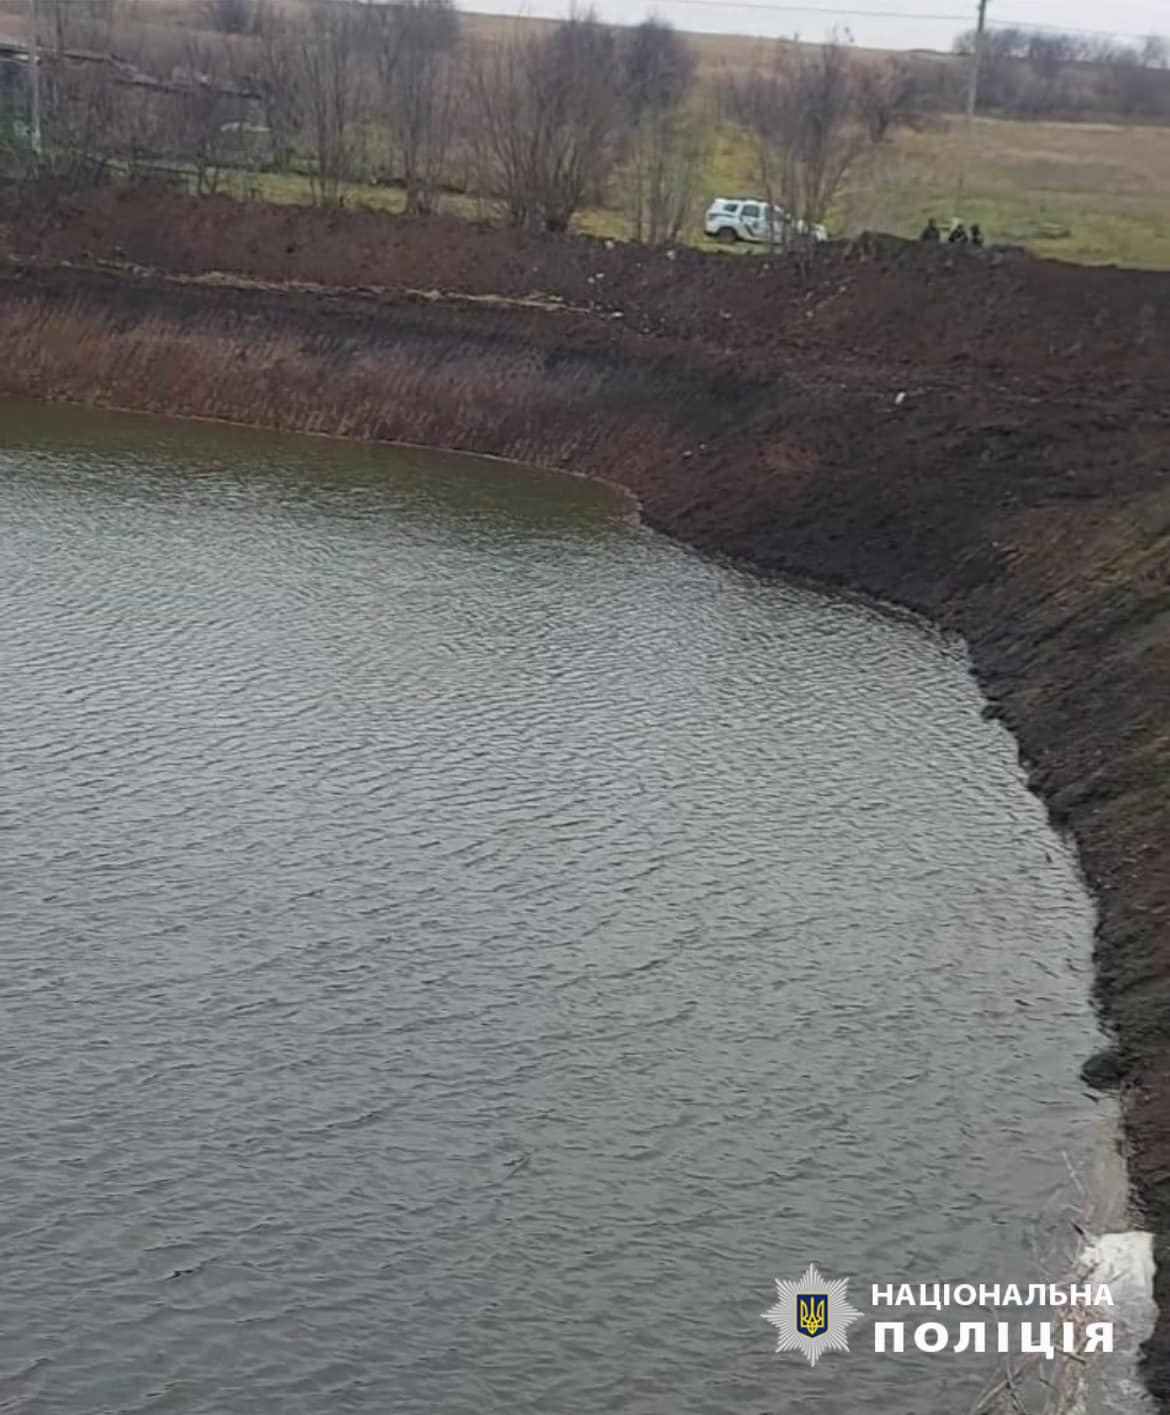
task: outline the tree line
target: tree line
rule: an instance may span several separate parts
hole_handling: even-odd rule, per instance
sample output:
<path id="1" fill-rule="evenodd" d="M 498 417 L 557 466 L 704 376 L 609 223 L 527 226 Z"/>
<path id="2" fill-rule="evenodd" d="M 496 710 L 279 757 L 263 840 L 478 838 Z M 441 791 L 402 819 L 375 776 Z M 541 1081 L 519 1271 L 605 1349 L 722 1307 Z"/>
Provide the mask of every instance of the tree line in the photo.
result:
<path id="1" fill-rule="evenodd" d="M 713 138 L 723 123 L 739 124 L 750 134 L 761 191 L 806 224 L 822 221 L 848 169 L 901 122 L 917 121 L 918 95 L 912 72 L 902 63 L 860 65 L 843 45 L 777 45 L 755 72 L 716 85 L 698 83 L 692 47 L 669 25 L 652 19 L 631 28 L 604 25 L 588 10 L 546 26 L 501 23 L 491 38 L 470 40 L 453 0 L 408 0 L 386 5 L 348 0 L 310 0 L 296 8 L 260 0 L 205 0 L 203 28 L 168 34 L 130 23 L 117 0 L 40 0 L 42 164 L 79 180 L 112 166 L 141 181 L 157 177 L 160 164 L 180 165 L 201 192 L 214 192 L 228 172 L 298 174 L 323 206 L 345 202 L 364 184 L 401 187 L 409 214 L 434 213 L 449 193 L 460 193 L 519 228 L 563 232 L 583 206 L 623 207 L 631 238 L 653 244 L 674 241 L 694 219 Z"/>
<path id="2" fill-rule="evenodd" d="M 253 175 L 259 195 L 262 174 L 308 182 L 314 201 L 329 206 L 356 199 L 372 184 L 400 188 L 407 212 L 425 217 L 455 194 L 519 228 L 560 233 L 585 206 L 624 209 L 631 238 L 653 244 L 675 241 L 696 218 L 713 142 L 731 128 L 749 141 L 758 195 L 782 207 L 807 228 L 824 220 L 848 175 L 903 125 L 918 125 L 950 102 L 966 68 L 942 57 L 858 58 L 845 43 L 762 45 L 758 65 L 746 72 L 700 83 L 693 48 L 669 24 L 652 19 L 630 28 L 605 25 L 587 10 L 558 23 L 501 23 L 474 36 L 451 0 L 301 0 L 201 0 L 200 25 L 163 27 L 145 22 L 136 0 L 38 0 L 43 142 L 38 164 L 77 182 L 113 172 L 136 181 L 155 181 L 168 165 L 201 192 L 214 192 L 228 176 Z M 0 64 L 0 103 L 16 114 L 28 101 Z M 995 31 L 988 41 L 985 83 L 994 88 L 1004 43 Z M 9 163 L 27 161 L 28 145 L 9 142 Z M 1021 63 L 1017 36 L 1009 58 Z M 1022 60 L 1040 66 L 1039 49 Z"/>
<path id="3" fill-rule="evenodd" d="M 1170 119 L 1170 42 L 1155 34 L 1134 45 L 1103 37 L 1029 30 L 1017 27 L 991 27 L 984 36 L 980 83 L 980 99 L 985 108 L 1027 116 L 1099 114 L 1125 118 Z M 970 29 L 957 37 L 953 46 L 955 54 L 966 58 L 974 51 L 975 33 Z"/>

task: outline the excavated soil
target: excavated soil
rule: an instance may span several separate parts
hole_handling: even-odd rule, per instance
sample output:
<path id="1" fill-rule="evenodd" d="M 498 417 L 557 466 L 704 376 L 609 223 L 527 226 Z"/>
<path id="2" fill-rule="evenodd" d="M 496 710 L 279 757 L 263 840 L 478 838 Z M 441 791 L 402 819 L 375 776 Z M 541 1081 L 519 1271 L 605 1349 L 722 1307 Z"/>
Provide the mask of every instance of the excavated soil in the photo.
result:
<path id="1" fill-rule="evenodd" d="M 0 392 L 469 448 L 604 476 L 633 490 L 649 523 L 695 546 L 902 602 L 965 634 L 989 704 L 1015 731 L 1032 782 L 1060 827 L 1072 830 L 1100 910 L 1096 955 L 1099 998 L 1118 1041 L 1123 1107 L 1137 1202 L 1157 1235 L 1159 1323 L 1145 1362 L 1150 1388 L 1170 1407 L 1170 274 L 1073 267 L 1008 251 L 954 251 L 871 237 L 798 259 L 657 251 L 580 239 L 540 239 L 468 224 L 108 192 L 69 198 L 17 189 L 0 206 Z"/>
<path id="2" fill-rule="evenodd" d="M 976 252 L 917 245 L 890 238 L 867 242 L 864 260 L 846 258 L 851 248 L 835 243 L 808 261 L 680 249 L 653 252 L 627 243 L 578 238 L 557 240 L 455 220 L 395 217 L 371 211 L 333 211 L 111 190 L 76 199 L 16 189 L 0 205 L 0 232 L 48 262 L 118 261 L 190 276 L 215 269 L 279 283 L 302 282 L 352 290 L 447 292 L 514 299 L 544 294 L 581 308 L 618 313 L 640 329 L 695 339 L 757 358 L 764 348 L 846 361 L 869 358 L 892 371 L 984 372 L 998 381 L 1049 375 L 1066 388 L 1082 378 L 1165 376 L 1167 278 L 1160 273 L 1086 268 L 1032 259 L 1018 250 Z"/>

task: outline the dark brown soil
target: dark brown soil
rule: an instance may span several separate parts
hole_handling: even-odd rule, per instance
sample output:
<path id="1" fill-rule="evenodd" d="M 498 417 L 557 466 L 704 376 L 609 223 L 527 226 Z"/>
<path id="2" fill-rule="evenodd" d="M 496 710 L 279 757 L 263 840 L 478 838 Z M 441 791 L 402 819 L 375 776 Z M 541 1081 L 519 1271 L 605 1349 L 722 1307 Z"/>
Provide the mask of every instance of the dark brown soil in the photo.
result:
<path id="1" fill-rule="evenodd" d="M 835 363 L 875 359 L 887 372 L 983 372 L 1000 381 L 1046 373 L 1067 389 L 1084 377 L 1166 375 L 1170 282 L 1162 273 L 1096 269 L 1035 260 L 1018 251 L 960 251 L 885 238 L 823 248 L 803 263 L 788 259 L 699 252 L 684 246 L 669 252 L 586 238 L 556 240 L 457 220 L 393 217 L 381 213 L 239 203 L 224 197 L 200 200 L 114 189 L 76 199 L 17 187 L 0 207 L 0 226 L 21 249 L 49 261 L 118 261 L 179 274 L 228 271 L 275 283 L 302 282 L 351 289 L 435 291 L 516 298 L 543 293 L 580 308 L 619 313 L 635 328 L 681 336 L 755 356 L 764 348 L 829 356 Z"/>
<path id="2" fill-rule="evenodd" d="M 655 252 L 585 240 L 543 240 L 462 224 L 114 194 L 56 202 L 25 193 L 0 210 L 0 236 L 19 257 L 0 279 L 0 392 L 224 417 L 262 424 L 465 447 L 606 476 L 633 489 L 650 523 L 696 546 L 901 601 L 964 633 L 989 702 L 1015 731 L 1033 783 L 1058 824 L 1073 830 L 1100 912 L 1096 954 L 1100 998 L 1117 1036 L 1120 1080 L 1136 1195 L 1157 1238 L 1160 1323 L 1146 1360 L 1150 1387 L 1170 1409 L 1170 275 L 1078 268 L 1007 252 L 955 252 L 880 238 L 833 246 L 804 261 Z M 166 275 L 61 268 L 63 262 L 144 267 Z M 535 293 L 564 303 L 540 309 L 516 303 Z M 328 289 L 259 288 L 251 282 L 311 283 Z M 207 271 L 232 272 L 248 281 L 203 280 Z"/>

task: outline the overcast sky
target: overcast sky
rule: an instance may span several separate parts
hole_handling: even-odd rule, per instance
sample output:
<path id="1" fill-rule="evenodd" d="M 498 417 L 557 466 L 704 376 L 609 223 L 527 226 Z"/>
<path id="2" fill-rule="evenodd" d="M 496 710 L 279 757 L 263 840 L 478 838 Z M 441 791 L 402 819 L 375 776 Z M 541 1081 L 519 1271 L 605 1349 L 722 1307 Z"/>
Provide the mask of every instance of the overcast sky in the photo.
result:
<path id="1" fill-rule="evenodd" d="M 765 36 L 796 36 L 809 41 L 821 41 L 831 29 L 848 30 L 857 44 L 871 47 L 949 49 L 955 34 L 974 24 L 976 0 L 836 0 L 809 0 L 809 8 L 802 8 L 792 0 L 774 4 L 764 0 L 593 0 L 600 17 L 617 23 L 636 23 L 651 12 L 683 29 Z M 988 24 L 1022 24 L 1117 35 L 1132 38 L 1154 33 L 1170 35 L 1170 0 L 1041 0 L 989 0 Z M 463 6 L 469 10 L 560 18 L 569 12 L 566 0 L 467 0 Z"/>

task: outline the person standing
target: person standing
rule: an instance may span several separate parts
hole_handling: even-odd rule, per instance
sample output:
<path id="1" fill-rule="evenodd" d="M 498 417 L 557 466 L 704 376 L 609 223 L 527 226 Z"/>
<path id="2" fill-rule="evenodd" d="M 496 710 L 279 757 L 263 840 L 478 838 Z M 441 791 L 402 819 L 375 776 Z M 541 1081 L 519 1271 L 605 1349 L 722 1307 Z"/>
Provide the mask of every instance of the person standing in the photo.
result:
<path id="1" fill-rule="evenodd" d="M 921 241 L 938 242 L 940 239 L 940 231 L 935 219 L 932 215 L 928 220 L 920 236 Z"/>

